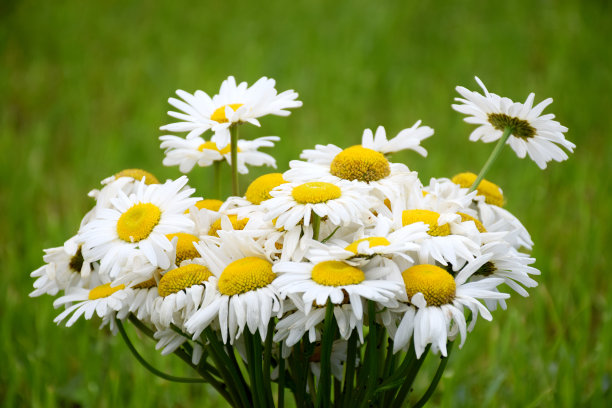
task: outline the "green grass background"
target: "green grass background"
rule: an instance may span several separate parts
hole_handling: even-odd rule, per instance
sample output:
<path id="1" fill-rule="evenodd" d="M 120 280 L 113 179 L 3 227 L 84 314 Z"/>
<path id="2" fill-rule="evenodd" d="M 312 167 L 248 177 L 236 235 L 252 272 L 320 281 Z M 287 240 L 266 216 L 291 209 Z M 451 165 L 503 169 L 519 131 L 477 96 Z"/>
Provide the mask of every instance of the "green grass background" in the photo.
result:
<path id="1" fill-rule="evenodd" d="M 85 194 L 107 176 L 129 166 L 149 169 L 162 178 L 177 178 L 178 168 L 162 168 L 158 126 L 169 123 L 167 98 L 177 89 L 215 91 L 228 74 L 251 83 L 263 75 L 277 79 L 278 90 L 296 89 L 305 105 L 287 118 L 263 118 L 263 128 L 242 127 L 246 138 L 274 134 L 283 137 L 274 152 L 282 171 L 301 149 L 328 142 L 346 146 L 357 143 L 364 128 L 385 125 L 391 135 L 421 119 L 437 133 L 423 144 L 430 151 L 427 160 L 411 152 L 395 156 L 419 172 L 423 180 L 481 168 L 493 145 L 468 143 L 470 128 L 450 106 L 457 84 L 476 90 L 473 75 L 479 75 L 492 91 L 521 101 L 533 90 L 538 101 L 550 96 L 556 101 L 548 110 L 570 129 L 566 136 L 578 146 L 567 162 L 550 164 L 546 171 L 506 150 L 488 177 L 504 188 L 509 208 L 526 224 L 535 242 L 534 255 L 543 274 L 530 298 L 512 297 L 507 311 L 495 311 L 492 324 L 481 320 L 461 351 L 455 352 L 432 404 L 447 407 L 603 406 L 612 399 L 612 320 L 610 272 L 611 144 L 612 71 L 611 67 L 612 9 L 607 1 L 436 2 L 432 1 L 252 1 L 147 2 L 115 1 L 94 2 L 26 0 L 0 3 L 0 277 L 0 405 L 10 407 L 141 406 L 216 407 L 220 400 L 204 387 L 172 384 L 152 376 L 135 361 L 120 340 L 97 328 L 97 322 L 80 322 L 71 328 L 55 327 L 51 297 L 27 298 L 33 286 L 29 273 L 42 264 L 42 248 L 58 246 L 75 232 L 81 217 L 93 204 Z M 190 375 L 180 363 L 160 356 L 145 338 L 138 346 L 154 364 L 178 375 Z M 192 182 L 205 196 L 210 192 L 208 168 L 192 173 Z M 418 395 L 429 381 L 423 376 L 416 385 Z M 431 374 L 436 359 L 429 358 L 426 374 Z"/>

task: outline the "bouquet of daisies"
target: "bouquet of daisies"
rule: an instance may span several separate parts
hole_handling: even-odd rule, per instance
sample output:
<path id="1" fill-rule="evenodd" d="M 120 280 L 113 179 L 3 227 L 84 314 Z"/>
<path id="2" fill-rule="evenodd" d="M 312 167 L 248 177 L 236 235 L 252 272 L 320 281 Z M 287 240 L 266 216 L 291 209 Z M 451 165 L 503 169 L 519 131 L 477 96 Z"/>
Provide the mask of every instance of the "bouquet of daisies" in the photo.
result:
<path id="1" fill-rule="evenodd" d="M 503 208 L 505 198 L 500 187 L 483 178 L 504 145 L 508 145 L 522 158 L 528 155 L 543 169 L 550 160 L 564 161 L 575 146 L 564 138 L 565 128 L 543 111 L 551 98 L 533 107 L 533 93 L 521 104 L 489 92 L 477 78 L 484 94 L 459 87 L 454 109 L 466 115 L 465 121 L 477 125 L 469 140 L 499 141 L 480 174 L 464 173 L 423 183 L 414 170 L 389 160 L 389 154 L 408 149 L 424 156 L 428 153 L 420 144 L 435 133 L 419 121 L 390 138 L 383 127 L 364 130 L 360 144 L 344 148 L 330 144 L 303 151 L 284 173 L 269 173 L 254 180 L 241 196 L 237 173 L 248 174 L 248 166 L 276 166 L 274 157 L 260 151 L 280 140 L 272 135 L 251 140 L 238 138 L 241 124 L 260 125 L 259 118 L 270 114 L 285 116 L 302 104 L 293 90 L 277 93 L 274 80 L 263 77 L 250 87 L 229 77 L 213 97 L 200 90 L 192 94 L 179 90 L 169 101 L 177 110 L 168 113 L 179 121 L 162 127 L 165 131 L 188 134 L 160 136 L 166 164 L 187 173 L 195 167 L 213 166 L 215 197 L 199 198 L 185 176 L 163 182 L 147 171 L 128 168 L 102 181 L 102 187 L 88 193 L 97 203 L 84 217 L 76 234 L 59 247 L 45 250 L 44 265 L 30 275 L 36 279 L 31 296 L 60 294 L 53 306 L 64 309 L 54 320 L 67 326 L 97 316 L 114 333 L 119 333 L 138 360 L 151 372 L 170 381 L 208 383 L 234 407 L 282 407 L 291 394 L 297 407 L 400 407 L 408 400 L 422 407 L 434 392 L 455 342 L 461 348 L 479 316 L 490 321 L 497 306 L 505 310 L 510 291 L 525 297 L 535 285 L 531 237 L 518 218 Z M 186 379 L 159 371 L 138 354 L 123 325 L 129 323 L 154 341 L 162 354 L 175 354 L 195 371 Z M 411 397 L 413 383 L 427 354 L 440 354 L 440 364 L 428 388 Z M 224 162 L 231 166 L 233 196 L 222 201 L 220 168 Z"/>

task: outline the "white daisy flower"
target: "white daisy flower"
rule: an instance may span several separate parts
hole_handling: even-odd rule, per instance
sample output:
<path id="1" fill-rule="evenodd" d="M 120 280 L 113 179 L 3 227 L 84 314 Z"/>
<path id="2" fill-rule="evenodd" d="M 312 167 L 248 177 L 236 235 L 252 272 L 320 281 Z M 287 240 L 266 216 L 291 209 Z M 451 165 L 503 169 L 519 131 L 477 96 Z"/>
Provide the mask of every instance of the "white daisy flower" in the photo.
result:
<path id="1" fill-rule="evenodd" d="M 70 293 L 55 300 L 53 304 L 55 308 L 74 302 L 79 302 L 70 306 L 54 319 L 55 323 L 59 324 L 65 319 L 72 314 L 71 318 L 65 323 L 66 327 L 70 327 L 82 316 L 87 320 L 91 319 L 94 314 L 103 319 L 116 315 L 120 320 L 127 316 L 129 304 L 133 295 L 133 290 L 122 285 L 112 287 L 110 282 L 91 289 L 77 288 L 73 289 Z"/>
<path id="2" fill-rule="evenodd" d="M 494 291 L 495 287 L 502 283 L 501 279 L 489 278 L 476 282 L 466 283 L 467 279 L 481 267 L 491 256 L 483 256 L 466 265 L 455 278 L 445 270 L 434 265 L 416 265 L 406 270 L 402 274 L 406 290 L 405 294 L 411 305 L 406 311 L 401 320 L 394 337 L 394 353 L 405 348 L 413 336 L 417 358 L 419 358 L 428 344 L 432 344 L 432 350 L 446 356 L 446 344 L 448 340 L 454 340 L 459 333 L 461 341 L 459 348 L 463 345 L 467 331 L 472 329 L 479 314 L 487 320 L 491 320 L 492 316 L 486 307 L 476 299 L 507 299 L 509 295 Z M 468 329 L 464 313 L 464 306 L 472 312 L 472 321 Z"/>
<path id="3" fill-rule="evenodd" d="M 277 275 L 272 271 L 272 263 L 258 244 L 249 237 L 229 232 L 219 231 L 219 246 L 213 240 L 206 240 L 197 245 L 203 261 L 214 275 L 208 279 L 215 288 L 215 293 L 205 300 L 206 305 L 194 313 L 185 323 L 185 328 L 197 338 L 213 321 L 217 320 L 223 341 L 232 343 L 240 337 L 246 326 L 253 335 L 257 330 L 263 340 L 266 336 L 268 324 L 272 316 L 282 314 L 282 307 L 274 281 Z"/>
<path id="4" fill-rule="evenodd" d="M 214 131 L 225 129 L 234 124 L 247 122 L 259 126 L 258 118 L 267 115 L 287 116 L 291 113 L 287 109 L 301 107 L 303 102 L 297 100 L 298 94 L 292 90 L 287 91 L 277 94 L 274 80 L 263 77 L 250 87 L 244 82 L 237 84 L 233 76 L 230 76 L 222 83 L 218 94 L 212 97 L 200 90 L 196 91 L 193 95 L 181 90 L 175 91 L 184 101 L 173 98 L 169 98 L 169 103 L 182 112 L 169 111 L 169 115 L 181 121 L 160 127 L 161 129 L 173 132 L 189 132 L 187 139 L 199 136 L 210 128 Z"/>
<path id="5" fill-rule="evenodd" d="M 339 306 L 346 303 L 350 304 L 356 319 L 360 322 L 363 318 L 363 305 L 364 299 L 375 301 L 383 306 L 395 307 L 397 294 L 401 292 L 401 284 L 397 281 L 387 280 L 388 270 L 384 267 L 365 265 L 359 268 L 337 260 L 331 260 L 318 263 L 308 262 L 280 262 L 273 266 L 273 271 L 279 274 L 276 284 L 283 296 L 299 296 L 304 306 L 304 314 L 309 316 L 314 307 L 323 310 L 329 300 L 333 304 Z"/>
<path id="6" fill-rule="evenodd" d="M 404 129 L 397 134 L 394 138 L 387 140 L 385 128 L 382 126 L 377 127 L 375 135 L 369 128 L 364 130 L 362 138 L 362 146 L 384 154 L 389 154 L 403 150 L 410 149 L 415 151 L 424 157 L 427 157 L 427 151 L 420 145 L 421 141 L 433 135 L 433 129 L 427 126 L 420 126 L 422 121 L 418 120 L 411 128 Z"/>
<path id="7" fill-rule="evenodd" d="M 196 164 L 201 167 L 211 166 L 214 162 L 225 160 L 231 165 L 231 149 L 228 131 L 217 133 L 227 133 L 227 137 L 217 138 L 213 137 L 209 142 L 200 137 L 185 138 L 169 135 L 160 136 L 161 143 L 160 147 L 165 150 L 165 157 L 162 163 L 166 166 L 179 166 L 179 170 L 183 173 L 189 173 Z M 275 142 L 281 139 L 276 136 L 267 136 L 251 140 L 238 140 L 238 151 L 237 155 L 238 171 L 242 174 L 249 173 L 246 165 L 257 166 L 267 165 L 276 168 L 276 160 L 271 156 L 257 150 L 262 147 L 273 147 Z"/>
<path id="8" fill-rule="evenodd" d="M 514 150 L 519 158 L 523 158 L 527 155 L 542 169 L 546 168 L 547 162 L 554 160 L 559 162 L 565 160 L 569 157 L 559 146 L 566 148 L 569 152 L 573 152 L 576 145 L 565 139 L 564 134 L 568 129 L 555 120 L 553 114 L 542 115 L 543 110 L 554 101 L 550 97 L 534 107 L 533 103 L 535 95 L 531 93 L 524 103 L 514 102 L 508 98 L 489 93 L 479 77 L 474 77 L 484 92 L 484 96 L 460 86 L 456 87 L 457 92 L 464 98 L 454 98 L 462 104 L 452 104 L 453 109 L 468 116 L 464 120 L 469 123 L 479 125 L 470 135 L 470 141 L 492 142 L 501 138 L 506 127 L 512 131 L 506 143 Z"/>
<path id="9" fill-rule="evenodd" d="M 56 295 L 59 290 L 65 290 L 72 287 L 82 286 L 88 284 L 90 280 L 90 274 L 97 269 L 97 264 L 85 260 L 82 253 L 82 245 L 77 241 L 77 237 L 73 237 L 66 241 L 64 245 L 60 247 L 45 249 L 43 259 L 46 264 L 31 273 L 30 277 L 37 278 L 33 285 L 35 289 L 29 296 L 36 297 L 43 294 Z"/>
<path id="10" fill-rule="evenodd" d="M 173 248 L 166 234 L 192 231 L 194 223 L 183 213 L 197 202 L 198 198 L 190 197 L 195 189 L 184 189 L 188 179 L 184 176 L 174 181 L 170 181 L 163 184 L 146 185 L 140 182 L 135 193 L 128 196 L 122 191 L 111 201 L 113 208 L 101 209 L 95 218 L 83 227 L 78 238 L 83 241 L 83 252 L 86 257 L 100 260 L 101 273 L 108 273 L 111 278 L 117 277 L 123 265 L 142 253 L 153 266 L 158 266 L 164 269 L 170 265 L 169 253 Z"/>
<path id="11" fill-rule="evenodd" d="M 311 216 L 313 212 L 322 218 L 327 217 L 330 222 L 336 225 L 348 224 L 352 222 L 363 223 L 363 221 L 373 217 L 369 209 L 376 205 L 377 200 L 368 194 L 364 188 L 348 181 L 339 181 L 332 183 L 316 181 L 318 182 L 294 183 L 288 183 L 282 184 L 270 191 L 271 199 L 264 201 L 260 205 L 266 214 L 266 220 L 275 220 L 275 226 L 289 230 L 302 222 L 304 226 L 310 226 Z"/>
<path id="12" fill-rule="evenodd" d="M 378 194 L 381 200 L 387 199 L 392 202 L 404 199 L 406 195 L 411 194 L 416 186 L 421 186 L 416 173 L 410 171 L 403 163 L 390 163 L 382 153 L 360 145 L 356 145 L 343 150 L 332 144 L 325 146 L 317 145 L 314 150 L 304 150 L 300 157 L 307 160 L 306 162 L 296 160 L 290 161 L 290 169 L 284 173 L 285 179 L 292 182 L 300 182 L 312 180 L 317 180 L 334 183 L 341 180 L 352 181 Z"/>

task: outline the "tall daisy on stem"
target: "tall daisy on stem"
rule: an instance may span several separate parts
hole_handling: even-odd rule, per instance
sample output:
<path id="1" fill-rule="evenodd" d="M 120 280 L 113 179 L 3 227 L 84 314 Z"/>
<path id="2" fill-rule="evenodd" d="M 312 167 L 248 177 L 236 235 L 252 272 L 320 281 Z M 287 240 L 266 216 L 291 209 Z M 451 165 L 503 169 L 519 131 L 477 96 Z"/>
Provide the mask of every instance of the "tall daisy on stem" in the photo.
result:
<path id="1" fill-rule="evenodd" d="M 569 129 L 554 120 L 554 114 L 542 114 L 543 110 L 553 102 L 552 98 L 546 99 L 533 107 L 535 94 L 531 92 L 524 103 L 514 102 L 508 98 L 490 93 L 479 78 L 475 77 L 476 81 L 484 91 L 484 95 L 459 86 L 455 89 L 464 98 L 454 98 L 459 104 L 452 104 L 453 109 L 468 116 L 464 120 L 468 123 L 479 125 L 470 135 L 470 141 L 482 140 L 486 143 L 498 140 L 497 144 L 471 187 L 469 191 L 474 191 L 499 155 L 504 145 L 508 144 L 516 153 L 519 158 L 524 158 L 527 154 L 541 169 L 545 169 L 549 161 L 554 160 L 560 162 L 565 160 L 569 157 L 558 145 L 565 147 L 571 153 L 576 145 L 565 139 L 564 134 Z"/>

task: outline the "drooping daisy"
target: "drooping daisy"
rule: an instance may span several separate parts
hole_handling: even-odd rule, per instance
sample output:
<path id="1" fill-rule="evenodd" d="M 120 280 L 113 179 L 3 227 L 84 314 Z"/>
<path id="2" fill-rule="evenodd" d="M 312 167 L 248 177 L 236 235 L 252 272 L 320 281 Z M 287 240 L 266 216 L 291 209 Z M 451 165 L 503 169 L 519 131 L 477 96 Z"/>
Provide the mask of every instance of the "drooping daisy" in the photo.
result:
<path id="1" fill-rule="evenodd" d="M 214 131 L 225 129 L 232 125 L 246 122 L 260 126 L 257 118 L 267 115 L 287 116 L 291 113 L 287 109 L 301 107 L 303 102 L 297 100 L 298 94 L 291 89 L 278 94 L 275 88 L 275 80 L 263 77 L 250 87 L 244 81 L 237 85 L 234 76 L 230 76 L 222 83 L 218 94 L 211 97 L 203 91 L 198 90 L 193 95 L 181 90 L 175 91 L 184 101 L 170 97 L 169 103 L 182 112 L 169 111 L 169 115 L 181 121 L 160 127 L 161 129 L 173 132 L 189 132 L 187 139 L 199 136 L 210 128 Z"/>
<path id="2" fill-rule="evenodd" d="M 491 320 L 492 316 L 486 307 L 480 303 L 478 299 L 507 299 L 509 295 L 494 291 L 495 287 L 502 283 L 502 279 L 490 278 L 476 282 L 466 282 L 469 277 L 488 260 L 489 256 L 483 256 L 467 264 L 455 278 L 445 270 L 434 265 L 423 264 L 414 266 L 406 270 L 402 274 L 405 286 L 405 294 L 411 305 L 405 312 L 395 333 L 394 342 L 394 352 L 404 349 L 413 336 L 417 359 L 421 356 L 426 346 L 431 343 L 433 352 L 439 351 L 443 356 L 447 356 L 446 347 L 446 341 L 455 339 L 458 333 L 461 337 L 460 348 L 464 344 L 467 329 L 471 330 L 479 314 L 487 320 Z M 464 306 L 472 312 L 472 321 L 468 329 L 464 313 Z"/>
<path id="3" fill-rule="evenodd" d="M 119 190 L 117 197 L 111 200 L 113 208 L 101 209 L 94 220 L 85 225 L 78 236 L 83 242 L 83 252 L 88 258 L 100 260 L 102 274 L 110 272 L 110 277 L 114 279 L 119 274 L 122 264 L 140 254 L 144 255 L 153 266 L 159 266 L 165 269 L 170 265 L 169 253 L 173 248 L 166 234 L 180 232 L 189 232 L 194 228 L 194 224 L 184 212 L 200 199 L 190 195 L 196 190 L 184 187 L 189 180 L 184 176 L 174 181 L 170 181 L 163 184 L 147 185 L 140 181 L 135 193 L 129 196 Z"/>
<path id="4" fill-rule="evenodd" d="M 282 307 L 274 281 L 277 275 L 272 271 L 272 263 L 258 244 L 248 236 L 219 230 L 219 241 L 206 240 L 197 245 L 203 261 L 214 275 L 208 279 L 215 288 L 214 294 L 207 296 L 206 305 L 194 313 L 185 323 L 185 328 L 197 338 L 213 321 L 217 321 L 224 344 L 228 341 L 233 344 L 241 335 L 245 327 L 253 334 L 258 330 L 262 339 L 265 339 L 269 322 L 271 317 L 282 313 Z"/>
<path id="5" fill-rule="evenodd" d="M 53 304 L 55 308 L 75 302 L 54 319 L 55 323 L 59 324 L 65 319 L 72 314 L 66 323 L 66 327 L 70 327 L 82 316 L 87 320 L 91 319 L 94 314 L 103 319 L 116 315 L 118 319 L 123 319 L 127 315 L 130 302 L 133 294 L 133 290 L 122 285 L 112 287 L 110 283 L 106 283 L 90 289 L 78 288 L 73 289 L 70 293 L 55 300 Z"/>
<path id="6" fill-rule="evenodd" d="M 470 134 L 470 141 L 476 141 L 481 140 L 487 143 L 500 139 L 505 129 L 510 129 L 511 135 L 506 143 L 514 150 L 519 158 L 523 158 L 527 155 L 542 169 L 546 168 L 548 162 L 552 160 L 559 161 L 567 160 L 568 156 L 559 146 L 566 148 L 569 152 L 573 152 L 576 145 L 565 139 L 564 134 L 568 129 L 553 119 L 555 114 L 548 114 L 542 115 L 543 110 L 553 101 L 551 97 L 534 106 L 534 92 L 529 95 L 524 103 L 514 102 L 508 98 L 499 96 L 489 92 L 480 79 L 475 77 L 476 81 L 484 92 L 484 95 L 459 86 L 455 89 L 463 98 L 454 99 L 462 104 L 452 104 L 453 109 L 468 116 L 464 120 L 469 123 L 480 125 Z"/>
<path id="7" fill-rule="evenodd" d="M 339 225 L 346 225 L 352 222 L 361 223 L 373 216 L 369 210 L 376 204 L 377 200 L 362 187 L 347 181 L 338 181 L 334 183 L 316 181 L 303 183 L 289 183 L 281 184 L 270 192 L 272 198 L 261 203 L 262 209 L 266 212 L 266 220 L 274 220 L 277 227 L 282 227 L 287 230 L 294 228 L 297 224 L 302 222 L 304 226 L 310 225 L 312 212 L 322 218 L 327 217 L 332 224 Z"/>
<path id="8" fill-rule="evenodd" d="M 421 122 L 419 119 L 411 128 L 404 129 L 397 134 L 394 138 L 387 140 L 385 128 L 382 126 L 377 127 L 375 135 L 369 128 L 364 130 L 362 138 L 362 146 L 366 148 L 386 154 L 397 152 L 403 150 L 410 149 L 415 151 L 424 157 L 427 157 L 427 151 L 420 145 L 421 141 L 433 135 L 433 129 L 427 126 L 420 126 Z"/>

